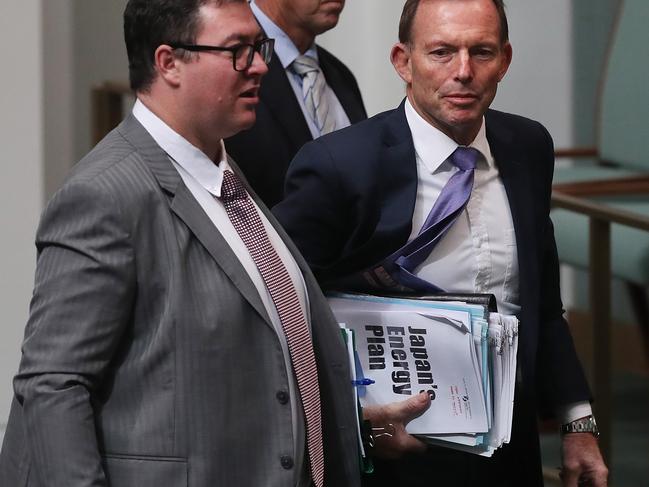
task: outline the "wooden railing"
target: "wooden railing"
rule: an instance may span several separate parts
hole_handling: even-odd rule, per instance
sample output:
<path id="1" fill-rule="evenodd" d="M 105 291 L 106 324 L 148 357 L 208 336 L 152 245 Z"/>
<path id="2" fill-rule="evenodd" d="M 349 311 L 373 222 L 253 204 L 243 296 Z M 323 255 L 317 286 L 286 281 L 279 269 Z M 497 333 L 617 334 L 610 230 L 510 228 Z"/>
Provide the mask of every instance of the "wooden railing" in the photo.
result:
<path id="1" fill-rule="evenodd" d="M 589 292 L 592 317 L 594 363 L 593 374 L 593 387 L 596 400 L 594 405 L 601 434 L 600 447 L 607 462 L 611 465 L 612 450 L 611 431 L 612 416 L 611 365 L 611 343 L 612 339 L 611 324 L 611 232 L 610 228 L 612 223 L 623 225 L 649 232 L 649 217 L 611 207 L 566 194 L 555 189 L 552 195 L 552 206 L 585 215 L 589 218 Z"/>
<path id="2" fill-rule="evenodd" d="M 560 193 L 578 197 L 593 197 L 614 196 L 638 194 L 649 195 L 649 175 L 637 175 L 628 177 L 616 178 L 612 178 L 601 180 L 560 183 L 553 185 L 553 190 Z"/>

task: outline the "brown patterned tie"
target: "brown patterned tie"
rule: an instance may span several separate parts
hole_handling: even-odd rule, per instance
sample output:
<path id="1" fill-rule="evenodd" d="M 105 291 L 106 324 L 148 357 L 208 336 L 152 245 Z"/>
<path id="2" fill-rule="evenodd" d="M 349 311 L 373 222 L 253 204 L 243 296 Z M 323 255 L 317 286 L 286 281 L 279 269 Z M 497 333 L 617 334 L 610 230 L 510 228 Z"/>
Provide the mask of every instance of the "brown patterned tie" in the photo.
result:
<path id="1" fill-rule="evenodd" d="M 309 329 L 300 305 L 297 294 L 286 268 L 271 243 L 256 209 L 242 183 L 233 172 L 225 169 L 220 199 L 224 204 L 228 217 L 246 246 L 263 279 L 277 310 L 288 345 L 291 360 L 297 380 L 298 387 L 304 410 L 307 432 L 307 445 L 313 482 L 318 487 L 322 487 L 324 482 L 324 457 L 322 437 L 320 395 L 315 358 Z"/>

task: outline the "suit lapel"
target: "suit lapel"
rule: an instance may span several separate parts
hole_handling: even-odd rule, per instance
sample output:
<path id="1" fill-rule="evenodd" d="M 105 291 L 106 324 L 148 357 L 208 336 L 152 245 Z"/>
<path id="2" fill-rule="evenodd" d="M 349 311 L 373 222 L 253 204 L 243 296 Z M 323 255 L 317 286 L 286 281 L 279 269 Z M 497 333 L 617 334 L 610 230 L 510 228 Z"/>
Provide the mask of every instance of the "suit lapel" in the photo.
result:
<path id="1" fill-rule="evenodd" d="M 379 159 L 374 170 L 377 183 L 372 197 L 380 204 L 377 214 L 362 219 L 366 221 L 376 222 L 372 233 L 366 241 L 358 247 L 355 259 L 365 263 L 364 267 L 376 264 L 406 242 L 412 227 L 412 220 L 417 190 L 417 173 L 415 152 L 411 134 L 405 117 L 404 102 L 398 108 L 387 115 L 382 128 L 381 141 L 383 145 L 379 153 Z M 374 204 L 369 208 L 377 208 Z"/>
<path id="2" fill-rule="evenodd" d="M 269 66 L 269 71 L 263 79 L 260 88 L 260 98 L 277 121 L 277 127 L 284 128 L 285 135 L 297 150 L 305 143 L 313 139 L 303 113 L 281 63 L 278 57 L 274 53 Z"/>
<path id="3" fill-rule="evenodd" d="M 120 132 L 138 151 L 145 161 L 162 188 L 171 197 L 170 208 L 186 225 L 249 303 L 270 326 L 272 325 L 255 286 L 231 248 L 187 188 L 165 152 L 158 146 L 148 133 L 133 116 L 129 115 L 119 127 Z"/>
<path id="4" fill-rule="evenodd" d="M 415 151 L 411 133 L 405 115 L 405 100 L 389 117 L 386 121 L 386 130 L 383 138 L 384 144 L 384 149 L 381 154 L 380 172 L 382 200 L 383 201 L 379 229 L 389 234 L 398 235 L 405 240 L 411 231 L 411 223 L 416 199 L 417 187 L 417 172 Z"/>
<path id="5" fill-rule="evenodd" d="M 363 105 L 359 98 L 360 95 L 353 90 L 350 79 L 345 77 L 344 73 L 339 70 L 332 60 L 332 55 L 317 45 L 319 63 L 328 84 L 334 92 L 349 119 L 351 124 L 353 124 L 365 119 L 366 115 Z"/>
<path id="6" fill-rule="evenodd" d="M 524 326 L 529 326 L 535 321 L 528 317 L 536 305 L 532 300 L 535 295 L 534 287 L 538 281 L 538 270 L 535 263 L 538 243 L 535 237 L 536 233 L 534 226 L 538 221 L 534 214 L 533 187 L 530 180 L 531 174 L 525 153 L 524 147 L 517 146 L 512 133 L 508 128 L 496 122 L 487 111 L 486 120 L 487 138 L 506 192 L 512 217 L 516 240 L 519 269 L 519 289 L 522 312 L 521 320 Z M 527 333 L 522 336 L 529 337 L 533 334 Z M 531 345 L 528 343 L 522 343 L 523 347 Z"/>

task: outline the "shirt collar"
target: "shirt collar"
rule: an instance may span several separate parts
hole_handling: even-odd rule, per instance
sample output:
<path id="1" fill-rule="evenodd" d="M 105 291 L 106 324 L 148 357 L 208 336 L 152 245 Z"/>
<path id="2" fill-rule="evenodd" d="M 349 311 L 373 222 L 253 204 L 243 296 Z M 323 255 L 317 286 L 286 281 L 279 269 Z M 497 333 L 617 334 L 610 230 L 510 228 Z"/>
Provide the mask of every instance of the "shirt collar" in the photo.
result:
<path id="1" fill-rule="evenodd" d="M 251 0 L 250 6 L 256 19 L 267 36 L 275 39 L 274 50 L 284 69 L 287 69 L 297 57 L 301 55 L 298 49 L 288 35 L 263 12 L 256 4 L 254 0 Z M 314 42 L 304 54 L 318 61 L 317 49 Z"/>
<path id="2" fill-rule="evenodd" d="M 224 144 L 221 139 L 221 160 L 217 166 L 208 156 L 189 142 L 170 127 L 139 100 L 137 99 L 132 111 L 133 115 L 142 125 L 161 148 L 166 152 L 169 157 L 186 171 L 203 187 L 214 196 L 220 197 L 223 178 L 223 171 L 230 168 L 228 163 Z"/>
<path id="3" fill-rule="evenodd" d="M 407 121 L 412 135 L 415 152 L 426 168 L 432 173 L 440 171 L 442 165 L 455 150 L 460 145 L 441 131 L 426 121 L 414 108 L 408 98 L 405 102 L 405 112 Z M 483 155 L 484 159 L 490 168 L 494 165 L 493 159 L 486 136 L 484 117 L 482 123 L 476 138 L 468 146 L 475 148 Z M 478 160 L 478 169 L 482 161 Z"/>

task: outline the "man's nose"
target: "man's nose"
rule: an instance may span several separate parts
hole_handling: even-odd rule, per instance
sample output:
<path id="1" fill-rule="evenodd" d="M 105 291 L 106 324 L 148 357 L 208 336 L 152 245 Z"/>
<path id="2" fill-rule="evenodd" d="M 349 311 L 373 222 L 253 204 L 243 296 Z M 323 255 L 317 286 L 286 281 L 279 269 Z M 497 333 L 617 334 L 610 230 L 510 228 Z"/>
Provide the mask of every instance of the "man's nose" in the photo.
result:
<path id="1" fill-rule="evenodd" d="M 265 62 L 260 52 L 254 52 L 253 60 L 247 71 L 250 74 L 259 75 L 264 76 L 268 71 L 268 66 Z"/>
<path id="2" fill-rule="evenodd" d="M 457 58 L 456 75 L 457 79 L 462 82 L 466 82 L 471 80 L 473 76 L 473 72 L 471 61 L 471 57 L 469 53 L 465 51 L 460 51 Z"/>

